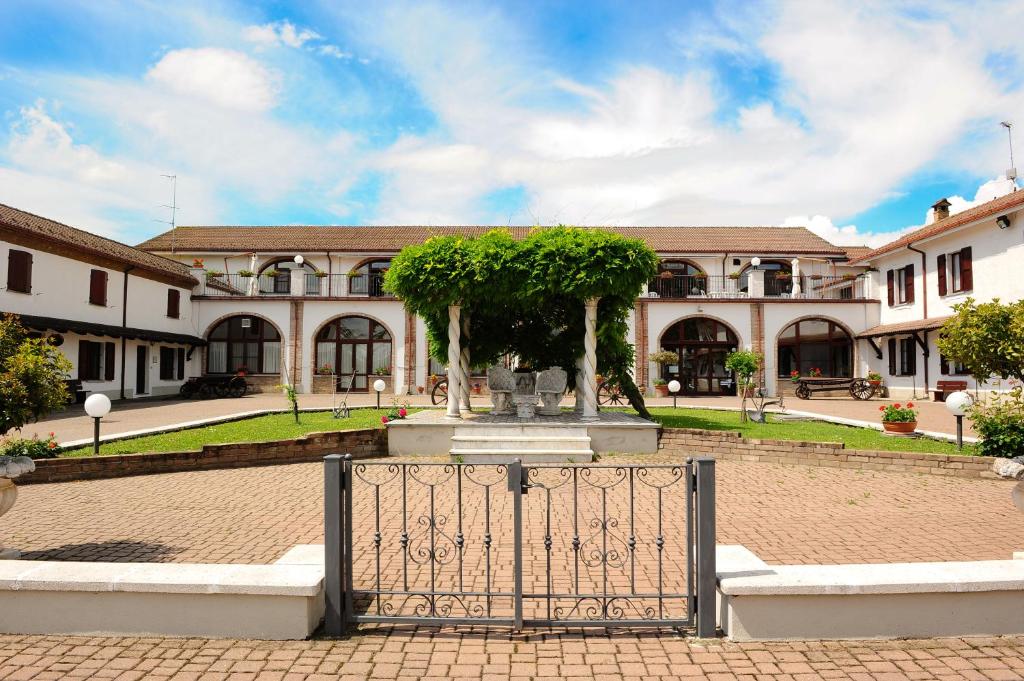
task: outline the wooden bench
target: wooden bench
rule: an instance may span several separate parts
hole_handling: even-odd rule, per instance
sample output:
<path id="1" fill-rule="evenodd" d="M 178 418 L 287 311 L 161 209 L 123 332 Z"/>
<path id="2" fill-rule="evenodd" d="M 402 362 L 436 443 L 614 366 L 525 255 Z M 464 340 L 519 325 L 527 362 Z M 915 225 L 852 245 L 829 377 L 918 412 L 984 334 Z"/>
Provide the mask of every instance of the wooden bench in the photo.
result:
<path id="1" fill-rule="evenodd" d="M 69 379 L 65 381 L 67 387 L 68 397 L 68 404 L 79 404 L 85 401 L 88 391 L 84 390 L 82 381 L 79 379 Z"/>
<path id="2" fill-rule="evenodd" d="M 947 394 L 954 392 L 967 390 L 967 382 L 960 380 L 941 380 L 937 382 L 936 390 L 933 391 L 934 395 L 934 400 L 938 402 L 944 402 Z"/>

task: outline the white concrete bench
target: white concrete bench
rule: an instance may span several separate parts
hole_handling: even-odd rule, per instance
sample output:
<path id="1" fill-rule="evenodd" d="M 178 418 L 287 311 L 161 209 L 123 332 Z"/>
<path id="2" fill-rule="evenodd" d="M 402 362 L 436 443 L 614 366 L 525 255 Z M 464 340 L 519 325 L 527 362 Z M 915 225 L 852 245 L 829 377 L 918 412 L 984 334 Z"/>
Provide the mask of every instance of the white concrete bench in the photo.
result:
<path id="1" fill-rule="evenodd" d="M 83 562 L 0 560 L 0 632 L 12 634 L 95 634 L 189 636 L 272 639 L 306 639 L 323 618 L 323 545 L 294 547 L 277 564 L 265 565 Z"/>
<path id="2" fill-rule="evenodd" d="M 719 546 L 717 555 L 720 625 L 731 640 L 810 639 L 848 639 L 1009 635 L 1024 634 L 1024 564 L 1022 560 L 844 565 L 803 565 L 769 566 L 742 546 Z"/>

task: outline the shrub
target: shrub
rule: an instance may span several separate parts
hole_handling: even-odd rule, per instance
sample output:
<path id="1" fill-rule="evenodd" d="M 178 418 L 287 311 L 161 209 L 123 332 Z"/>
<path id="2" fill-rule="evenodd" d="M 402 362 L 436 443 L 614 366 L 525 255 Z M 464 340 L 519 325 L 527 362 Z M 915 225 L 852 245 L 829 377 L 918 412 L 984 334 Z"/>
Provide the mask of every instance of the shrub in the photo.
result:
<path id="1" fill-rule="evenodd" d="M 999 457 L 1013 457 L 1024 453 L 1024 399 L 1021 387 L 1017 387 L 1007 393 L 997 394 L 989 401 L 975 403 L 968 412 L 975 430 L 981 439 L 977 447 L 978 454 Z"/>
<path id="2" fill-rule="evenodd" d="M 28 439 L 13 439 L 0 443 L 0 456 L 8 456 L 12 457 L 25 456 L 35 459 L 53 458 L 57 456 L 59 448 L 52 431 L 47 438 L 42 440 L 36 437 Z"/>
<path id="3" fill-rule="evenodd" d="M 0 435 L 20 428 L 32 421 L 36 421 L 50 413 L 64 407 L 69 397 L 65 380 L 73 367 L 58 349 L 45 340 L 30 338 L 16 315 L 0 315 Z"/>
<path id="4" fill-rule="evenodd" d="M 649 360 L 654 363 L 662 366 L 666 365 L 677 364 L 679 361 L 679 354 L 673 351 L 662 350 L 653 353 L 649 356 Z"/>
<path id="5" fill-rule="evenodd" d="M 742 388 L 750 384 L 752 376 L 757 373 L 763 361 L 763 356 L 759 353 L 747 350 L 737 350 L 728 355 L 725 362 L 725 368 L 736 373 Z"/>

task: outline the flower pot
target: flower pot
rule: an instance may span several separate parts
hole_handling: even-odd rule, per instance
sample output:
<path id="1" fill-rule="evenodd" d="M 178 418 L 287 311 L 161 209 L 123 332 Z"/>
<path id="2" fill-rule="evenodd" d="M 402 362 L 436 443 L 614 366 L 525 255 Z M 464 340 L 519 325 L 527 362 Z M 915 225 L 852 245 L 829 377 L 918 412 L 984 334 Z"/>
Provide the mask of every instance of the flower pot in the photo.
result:
<path id="1" fill-rule="evenodd" d="M 907 422 L 889 422 L 883 421 L 882 423 L 883 427 L 886 432 L 906 434 L 915 432 L 917 426 L 917 421 Z"/>
<path id="2" fill-rule="evenodd" d="M 661 397 L 665 397 L 669 396 L 669 390 L 667 385 L 656 385 L 654 386 L 657 396 Z"/>
<path id="3" fill-rule="evenodd" d="M 881 386 L 882 382 L 881 380 L 868 380 L 868 382 L 871 386 L 876 387 L 876 388 Z"/>

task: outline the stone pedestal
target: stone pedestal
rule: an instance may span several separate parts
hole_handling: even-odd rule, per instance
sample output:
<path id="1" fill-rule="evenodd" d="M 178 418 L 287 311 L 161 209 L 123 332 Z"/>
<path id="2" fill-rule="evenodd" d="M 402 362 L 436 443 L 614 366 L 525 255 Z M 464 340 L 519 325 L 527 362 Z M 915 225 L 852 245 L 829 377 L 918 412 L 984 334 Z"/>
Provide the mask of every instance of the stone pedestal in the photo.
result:
<path id="1" fill-rule="evenodd" d="M 540 397 L 535 394 L 514 394 L 513 399 L 516 409 L 517 416 L 520 418 L 527 418 L 531 419 L 535 417 L 536 413 L 536 406 Z"/>
<path id="2" fill-rule="evenodd" d="M 17 497 L 17 489 L 13 482 L 10 478 L 0 477 L 0 516 L 3 516 L 14 504 Z M 14 549 L 8 548 L 6 549 L 0 545 L 0 559 L 16 559 L 20 557 L 20 552 Z"/>

